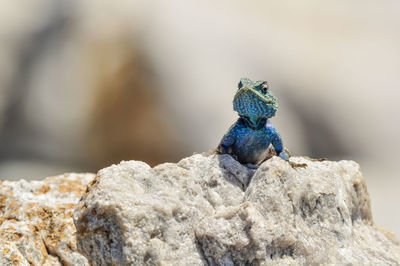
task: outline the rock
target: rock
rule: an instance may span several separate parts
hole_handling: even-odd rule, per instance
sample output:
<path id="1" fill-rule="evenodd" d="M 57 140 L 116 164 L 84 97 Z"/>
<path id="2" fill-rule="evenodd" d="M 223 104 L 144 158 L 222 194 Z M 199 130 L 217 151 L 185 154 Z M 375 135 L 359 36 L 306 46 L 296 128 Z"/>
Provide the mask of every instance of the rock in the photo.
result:
<path id="1" fill-rule="evenodd" d="M 358 165 L 351 161 L 317 161 L 301 157 L 292 158 L 293 166 L 276 156 L 262 164 L 258 170 L 251 170 L 240 164 L 227 155 L 216 155 L 206 156 L 198 154 L 181 160 L 178 164 L 167 163 L 152 168 L 143 162 L 133 161 L 123 162 L 101 170 L 88 187 L 87 191 L 75 208 L 74 219 L 77 230 L 77 242 L 79 251 L 86 256 L 93 265 L 267 265 L 355 264 L 359 265 L 400 264 L 400 246 L 394 236 L 375 225 L 372 219 L 369 195 Z"/>
<path id="2" fill-rule="evenodd" d="M 0 181 L 0 265 L 89 265 L 87 259 L 77 252 L 75 235 L 76 231 L 72 218 L 73 209 L 85 190 L 88 183 L 94 178 L 94 174 L 66 174 L 47 178 L 42 181 L 36 181 L 28 182 L 24 180 L 16 181 Z"/>

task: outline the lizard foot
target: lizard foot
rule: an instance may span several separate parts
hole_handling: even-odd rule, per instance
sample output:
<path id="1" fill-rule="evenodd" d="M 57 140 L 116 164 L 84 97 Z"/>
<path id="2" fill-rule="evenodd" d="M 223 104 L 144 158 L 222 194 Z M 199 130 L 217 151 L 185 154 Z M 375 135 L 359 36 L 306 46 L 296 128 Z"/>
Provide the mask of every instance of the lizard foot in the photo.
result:
<path id="1" fill-rule="evenodd" d="M 286 161 L 289 161 L 289 155 L 285 152 L 287 151 L 282 151 L 279 155 L 279 157 Z"/>

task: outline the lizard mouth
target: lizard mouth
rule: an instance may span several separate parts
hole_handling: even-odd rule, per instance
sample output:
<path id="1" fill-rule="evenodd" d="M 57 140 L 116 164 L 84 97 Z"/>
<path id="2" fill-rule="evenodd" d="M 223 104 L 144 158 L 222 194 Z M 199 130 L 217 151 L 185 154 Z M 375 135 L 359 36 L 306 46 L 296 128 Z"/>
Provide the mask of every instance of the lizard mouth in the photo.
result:
<path id="1" fill-rule="evenodd" d="M 258 91 L 254 89 L 246 87 L 242 87 L 244 88 L 239 89 L 234 98 L 235 101 L 238 97 L 240 97 L 244 95 L 251 95 L 255 96 L 260 99 L 267 104 L 274 104 L 275 102 L 275 100 L 270 97 L 267 97 Z"/>

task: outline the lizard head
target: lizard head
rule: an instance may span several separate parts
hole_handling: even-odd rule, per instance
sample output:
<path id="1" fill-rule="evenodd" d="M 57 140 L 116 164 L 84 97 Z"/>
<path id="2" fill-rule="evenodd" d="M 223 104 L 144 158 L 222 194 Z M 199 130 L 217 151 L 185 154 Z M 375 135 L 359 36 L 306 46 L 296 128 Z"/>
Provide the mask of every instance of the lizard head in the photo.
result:
<path id="1" fill-rule="evenodd" d="M 257 120 L 270 118 L 274 116 L 278 108 L 277 104 L 276 99 L 269 90 L 267 81 L 258 81 L 254 82 L 246 78 L 242 78 L 238 85 L 238 90 L 235 95 L 233 103 L 234 109 L 241 117 L 254 122 L 254 124 Z"/>

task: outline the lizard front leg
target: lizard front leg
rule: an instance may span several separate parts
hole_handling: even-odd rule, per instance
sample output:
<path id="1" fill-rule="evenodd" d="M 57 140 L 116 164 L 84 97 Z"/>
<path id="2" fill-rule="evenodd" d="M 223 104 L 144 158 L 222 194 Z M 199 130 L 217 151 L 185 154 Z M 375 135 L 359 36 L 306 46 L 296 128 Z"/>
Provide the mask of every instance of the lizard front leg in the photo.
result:
<path id="1" fill-rule="evenodd" d="M 280 135 L 270 121 L 268 119 L 266 126 L 268 133 L 269 136 L 271 140 L 272 145 L 273 145 L 277 155 L 283 159 L 284 160 L 289 161 L 289 155 L 284 151 L 283 146 L 282 139 Z"/>
<path id="2" fill-rule="evenodd" d="M 237 160 L 236 156 L 234 155 L 233 154 L 233 149 L 232 147 L 235 142 L 235 135 L 232 128 L 224 135 L 224 136 L 221 141 L 216 150 L 216 153 L 221 154 L 229 154 Z"/>

